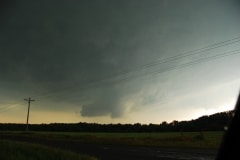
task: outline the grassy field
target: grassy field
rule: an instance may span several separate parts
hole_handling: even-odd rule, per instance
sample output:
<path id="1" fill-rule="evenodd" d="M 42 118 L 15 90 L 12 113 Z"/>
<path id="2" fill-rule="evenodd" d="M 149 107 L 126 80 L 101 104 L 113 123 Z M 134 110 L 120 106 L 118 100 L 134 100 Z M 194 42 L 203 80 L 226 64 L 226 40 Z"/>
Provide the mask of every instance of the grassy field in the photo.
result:
<path id="1" fill-rule="evenodd" d="M 87 156 L 77 154 L 73 152 L 58 149 L 47 147 L 42 145 L 25 143 L 23 142 L 16 142 L 4 140 L 0 140 L 0 159 L 3 160 L 51 160 L 67 160 L 65 159 L 72 160 L 96 160 L 95 158 Z"/>
<path id="2" fill-rule="evenodd" d="M 0 136 L 4 134 L 7 135 L 18 136 L 35 137 L 45 139 L 57 140 L 66 141 L 71 141 L 85 143 L 111 144 L 125 145 L 148 146 L 169 147 L 192 148 L 207 148 L 216 149 L 220 146 L 224 132 L 202 132 L 204 133 L 196 132 L 186 132 L 182 133 L 178 132 L 172 132 L 150 133 L 98 133 L 66 132 L 31 132 L 27 134 L 23 132 L 0 132 Z"/>

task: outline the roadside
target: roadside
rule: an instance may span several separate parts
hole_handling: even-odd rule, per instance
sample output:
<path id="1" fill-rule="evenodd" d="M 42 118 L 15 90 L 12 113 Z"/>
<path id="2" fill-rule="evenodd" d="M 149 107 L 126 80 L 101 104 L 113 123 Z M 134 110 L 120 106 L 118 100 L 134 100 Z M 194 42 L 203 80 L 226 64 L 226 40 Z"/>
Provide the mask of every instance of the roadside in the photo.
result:
<path id="1" fill-rule="evenodd" d="M 147 160 L 145 159 L 152 160 L 214 160 L 217 153 L 217 149 L 191 149 L 183 148 L 149 147 L 134 146 L 120 145 L 107 145 L 103 144 L 85 143 L 81 143 L 72 141 L 68 141 L 53 139 L 45 139 L 41 137 L 31 137 L 11 135 L 1 135 L 0 138 L 15 141 L 19 141 L 37 144 L 40 144 L 56 148 L 73 151 L 78 153 L 90 155 L 98 158 L 101 160 L 123 160 L 121 159 L 128 160 Z"/>

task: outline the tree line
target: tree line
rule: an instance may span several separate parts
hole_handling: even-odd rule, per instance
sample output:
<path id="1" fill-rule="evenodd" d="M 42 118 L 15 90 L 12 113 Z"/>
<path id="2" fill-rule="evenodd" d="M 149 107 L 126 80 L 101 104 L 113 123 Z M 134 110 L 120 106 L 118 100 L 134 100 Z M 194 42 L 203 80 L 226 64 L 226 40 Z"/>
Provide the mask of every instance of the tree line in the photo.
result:
<path id="1" fill-rule="evenodd" d="M 142 124 L 138 123 L 132 124 L 109 124 L 87 123 L 83 122 L 77 123 L 61 123 L 39 124 L 29 124 L 29 131 L 47 131 L 70 132 L 161 132 L 180 131 L 184 132 L 197 131 L 223 131 L 230 123 L 234 115 L 234 110 L 224 112 L 217 113 L 207 116 L 207 115 L 193 120 L 185 121 L 179 121 L 175 120 L 169 123 L 165 121 L 159 124 Z M 25 124 L 9 123 L 0 123 L 0 131 L 23 131 L 27 128 Z"/>

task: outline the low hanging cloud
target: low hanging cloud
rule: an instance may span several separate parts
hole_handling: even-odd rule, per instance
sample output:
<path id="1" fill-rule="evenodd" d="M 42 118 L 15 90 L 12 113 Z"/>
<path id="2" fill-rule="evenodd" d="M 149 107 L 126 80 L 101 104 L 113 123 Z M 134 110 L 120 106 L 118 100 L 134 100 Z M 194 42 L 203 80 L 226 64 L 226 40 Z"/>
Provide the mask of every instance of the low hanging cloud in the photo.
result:
<path id="1" fill-rule="evenodd" d="M 159 78 L 149 81 L 149 78 L 144 78 L 146 79 L 138 80 L 136 79 L 129 82 L 116 83 L 110 86 L 104 87 L 99 88 L 92 91 L 89 91 L 85 94 L 87 98 L 85 100 L 81 105 L 81 109 L 80 114 L 85 117 L 104 116 L 109 116 L 113 118 L 119 118 L 125 115 L 135 111 L 140 110 L 147 106 L 157 103 L 161 100 L 165 98 L 163 93 L 163 89 L 158 88 L 159 82 L 164 82 Z M 157 83 L 152 83 L 154 81 Z"/>
<path id="2" fill-rule="evenodd" d="M 118 111 L 122 111 L 120 101 L 121 95 L 115 91 L 110 91 L 108 88 L 107 92 L 105 89 L 100 89 L 100 90 L 94 93 L 91 93 L 90 98 L 88 104 L 83 104 L 81 108 L 81 115 L 84 116 L 91 117 L 98 116 L 102 116 L 111 115 L 111 117 L 119 117 L 123 114 L 122 113 Z"/>

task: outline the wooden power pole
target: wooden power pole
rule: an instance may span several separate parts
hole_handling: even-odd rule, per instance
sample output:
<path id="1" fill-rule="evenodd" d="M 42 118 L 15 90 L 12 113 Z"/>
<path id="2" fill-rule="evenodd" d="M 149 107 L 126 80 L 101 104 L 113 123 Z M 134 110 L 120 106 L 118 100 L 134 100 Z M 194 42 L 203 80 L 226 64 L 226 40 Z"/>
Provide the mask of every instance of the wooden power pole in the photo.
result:
<path id="1" fill-rule="evenodd" d="M 28 131 L 28 126 L 29 114 L 30 108 L 30 104 L 32 101 L 36 101 L 34 100 L 29 97 L 28 99 L 23 99 L 26 101 L 28 101 L 28 107 L 27 116 L 26 127 L 26 131 Z"/>

